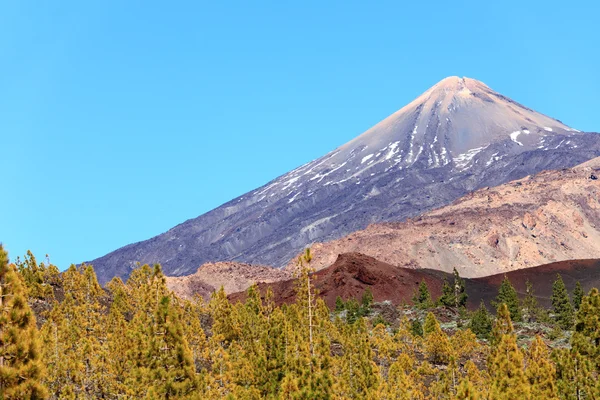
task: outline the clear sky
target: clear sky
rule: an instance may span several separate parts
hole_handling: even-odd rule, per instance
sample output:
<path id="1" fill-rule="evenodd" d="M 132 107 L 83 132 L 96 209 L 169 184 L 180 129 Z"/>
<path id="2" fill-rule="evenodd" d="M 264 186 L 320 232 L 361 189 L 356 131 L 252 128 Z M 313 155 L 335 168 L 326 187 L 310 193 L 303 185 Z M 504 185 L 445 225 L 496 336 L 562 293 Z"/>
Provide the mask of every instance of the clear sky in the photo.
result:
<path id="1" fill-rule="evenodd" d="M 446 76 L 455 75 L 477 78 L 503 94 L 580 130 L 600 131 L 600 35 L 597 24 L 600 8 L 595 1 L 510 1 L 411 1 L 238 1 L 7 1 L 0 2 L 0 167 L 3 191 L 0 201 L 0 238 L 13 258 L 31 249 L 40 259 L 49 252 L 51 261 L 61 267 L 98 257 L 123 245 L 152 237 L 185 220 L 201 214 L 343 144 L 399 108 Z"/>

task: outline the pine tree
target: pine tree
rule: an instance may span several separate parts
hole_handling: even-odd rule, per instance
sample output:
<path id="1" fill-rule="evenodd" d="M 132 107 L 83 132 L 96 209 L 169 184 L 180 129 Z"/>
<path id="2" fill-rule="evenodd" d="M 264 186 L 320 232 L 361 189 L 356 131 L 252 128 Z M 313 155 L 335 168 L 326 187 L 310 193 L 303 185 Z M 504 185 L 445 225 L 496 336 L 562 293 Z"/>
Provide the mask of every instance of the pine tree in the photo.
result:
<path id="1" fill-rule="evenodd" d="M 423 328 L 425 340 L 425 353 L 427 354 L 430 361 L 436 364 L 446 364 L 450 361 L 452 354 L 452 349 L 448 337 L 442 330 L 438 322 L 433 313 L 429 312 L 427 315 Z"/>
<path id="2" fill-rule="evenodd" d="M 479 393 L 472 384 L 467 378 L 463 378 L 460 383 L 457 389 L 457 392 L 453 399 L 456 400 L 479 400 L 481 397 Z"/>
<path id="3" fill-rule="evenodd" d="M 588 359 L 593 364 L 594 368 L 600 369 L 600 294 L 597 288 L 593 288 L 588 295 L 583 297 L 576 319 L 575 330 L 571 339 L 571 345 L 572 349 Z"/>
<path id="4" fill-rule="evenodd" d="M 44 369 L 40 358 L 40 345 L 37 333 L 35 316 L 27 303 L 26 288 L 14 265 L 8 263 L 8 255 L 0 243 L 0 398 L 8 400 L 34 399 L 46 399 L 47 391 L 41 381 L 44 373 Z"/>
<path id="5" fill-rule="evenodd" d="M 560 399 L 577 400 L 591 398 L 598 398 L 598 396 L 595 379 L 595 368 L 590 359 L 583 355 L 575 348 L 569 349 L 557 349 L 551 354 L 556 366 L 556 386 Z M 573 341 L 577 342 L 578 338 Z"/>
<path id="6" fill-rule="evenodd" d="M 468 328 L 464 330 L 459 330 L 450 338 L 450 342 L 452 346 L 454 355 L 456 355 L 457 359 L 466 358 L 470 358 L 471 356 L 479 347 L 476 335 Z"/>
<path id="7" fill-rule="evenodd" d="M 489 369 L 491 377 L 490 398 L 506 400 L 521 399 L 529 398 L 530 388 L 524 372 L 523 354 L 517 346 L 515 334 L 503 334 L 490 360 Z"/>
<path id="8" fill-rule="evenodd" d="M 335 310 L 336 312 L 340 312 L 344 310 L 345 308 L 345 304 L 343 300 L 340 296 L 337 296 L 336 299 L 335 306 Z"/>
<path id="9" fill-rule="evenodd" d="M 473 361 L 469 360 L 465 362 L 463 369 L 464 371 L 464 378 L 469 381 L 471 387 L 475 389 L 476 394 L 472 395 L 476 398 L 478 397 L 483 399 L 488 398 L 489 387 L 489 383 L 487 379 L 487 374 L 480 371 L 479 370 Z M 457 396 L 460 392 L 460 387 L 457 391 Z"/>
<path id="10" fill-rule="evenodd" d="M 466 292 L 465 283 L 463 279 L 459 275 L 459 274 L 455 267 L 453 270 L 454 280 L 453 290 L 454 290 L 455 307 L 459 308 L 460 307 L 465 307 L 467 302 L 468 296 Z"/>
<path id="11" fill-rule="evenodd" d="M 551 298 L 554 315 L 556 321 L 561 328 L 566 330 L 571 328 L 573 325 L 574 312 L 565 286 L 561 276 L 557 273 L 557 278 L 552 287 L 552 296 Z"/>
<path id="12" fill-rule="evenodd" d="M 481 301 L 480 306 L 476 312 L 472 316 L 469 327 L 474 334 L 479 338 L 483 339 L 488 338 L 492 330 L 492 320 L 486 307 L 483 301 Z"/>
<path id="13" fill-rule="evenodd" d="M 501 303 L 497 310 L 497 315 L 495 320 L 493 326 L 490 337 L 490 344 L 493 346 L 497 345 L 501 340 L 504 335 L 509 335 L 513 334 L 514 330 L 511 318 L 510 313 L 506 304 Z"/>
<path id="14" fill-rule="evenodd" d="M 53 287 L 48 283 L 48 278 L 56 269 L 56 267 L 51 265 L 47 266 L 44 263 L 38 264 L 36 259 L 32 252 L 28 250 L 22 263 L 18 257 L 17 259 L 16 266 L 28 289 L 28 296 L 31 298 L 50 300 L 54 299 Z"/>
<path id="15" fill-rule="evenodd" d="M 572 294 L 573 302 L 573 306 L 575 310 L 578 310 L 582 301 L 583 297 L 585 294 L 579 281 L 578 280 Z"/>
<path id="16" fill-rule="evenodd" d="M 526 282 L 526 295 L 523 302 L 523 306 L 526 313 L 527 319 L 530 322 L 536 321 L 537 322 L 548 322 L 548 314 L 546 310 L 539 305 L 536 297 L 532 283 L 528 279 Z"/>
<path id="17" fill-rule="evenodd" d="M 380 383 L 378 368 L 373 361 L 371 346 L 369 339 L 369 334 L 364 319 L 358 319 L 355 324 L 346 326 L 341 338 L 344 349 L 344 354 L 339 360 L 335 375 L 337 378 L 335 386 L 335 391 L 336 395 L 344 398 L 370 398 L 376 394 Z"/>
<path id="18" fill-rule="evenodd" d="M 423 326 L 419 319 L 415 318 L 411 323 L 411 333 L 415 336 L 417 336 L 422 337 L 424 332 L 423 331 Z"/>
<path id="19" fill-rule="evenodd" d="M 445 278 L 443 281 L 442 290 L 442 294 L 438 300 L 438 303 L 444 306 L 449 307 L 454 307 L 456 303 L 456 299 L 454 289 L 449 285 L 447 280 Z"/>
<path id="20" fill-rule="evenodd" d="M 427 285 L 424 280 L 419 284 L 418 291 L 414 296 L 412 300 L 415 305 L 420 308 L 424 309 L 431 308 L 433 304 L 429 290 Z"/>
<path id="21" fill-rule="evenodd" d="M 425 321 L 423 327 L 423 332 L 425 337 L 426 337 L 430 334 L 436 331 L 441 330 L 439 323 L 432 312 L 428 312 L 426 316 Z"/>
<path id="22" fill-rule="evenodd" d="M 536 399 L 547 399 L 549 400 L 558 399 L 555 382 L 555 376 L 556 372 L 553 364 L 550 359 L 546 345 L 539 336 L 536 335 L 527 355 L 526 377 L 531 388 L 531 398 Z"/>
<path id="23" fill-rule="evenodd" d="M 368 316 L 371 312 L 371 310 L 373 302 L 373 295 L 370 289 L 370 288 L 367 287 L 363 293 L 361 299 L 360 312 L 361 316 Z"/>
<path id="24" fill-rule="evenodd" d="M 285 375 L 281 382 L 281 398 L 314 399 L 320 398 L 329 399 L 332 395 L 332 380 L 330 372 L 331 367 L 329 330 L 331 330 L 329 318 L 329 310 L 321 299 L 316 301 L 310 273 L 310 264 L 312 257 L 308 249 L 298 261 L 298 273 L 296 283 L 296 303 L 286 308 L 285 314 L 287 318 L 285 329 Z M 362 318 L 358 318 L 355 325 L 360 326 L 363 322 Z"/>
<path id="25" fill-rule="evenodd" d="M 62 303 L 56 303 L 41 331 L 44 344 L 43 358 L 48 368 L 47 385 L 50 389 L 53 397 L 74 397 L 86 399 L 102 397 L 112 390 L 113 376 L 108 369 L 109 357 L 102 343 L 106 343 L 105 318 L 100 301 L 105 294 L 97 281 L 93 268 L 84 264 L 78 268 L 73 265 L 62 275 L 63 288 L 66 294 Z"/>
<path id="26" fill-rule="evenodd" d="M 165 278 L 159 265 L 155 265 L 151 276 L 147 276 L 146 282 L 140 281 L 136 282 L 143 296 L 140 300 L 140 307 L 133 318 L 132 323 L 136 339 L 129 356 L 133 363 L 133 370 L 128 384 L 132 386 L 137 397 L 162 398 L 178 398 L 197 391 L 199 386 L 195 372 L 192 355 L 186 340 L 178 305 L 174 304 L 174 300 L 166 287 Z"/>
<path id="27" fill-rule="evenodd" d="M 408 374 L 407 374 L 402 361 L 396 361 L 390 366 L 387 377 L 387 381 L 384 381 L 380 388 L 376 398 L 390 400 L 413 400 L 424 399 L 424 395 L 413 378 Z"/>
<path id="28" fill-rule="evenodd" d="M 498 294 L 493 305 L 498 308 L 503 302 L 507 306 L 510 313 L 510 316 L 513 321 L 518 322 L 522 320 L 522 316 L 521 312 L 519 299 L 516 291 L 510 282 L 506 274 L 499 288 Z"/>

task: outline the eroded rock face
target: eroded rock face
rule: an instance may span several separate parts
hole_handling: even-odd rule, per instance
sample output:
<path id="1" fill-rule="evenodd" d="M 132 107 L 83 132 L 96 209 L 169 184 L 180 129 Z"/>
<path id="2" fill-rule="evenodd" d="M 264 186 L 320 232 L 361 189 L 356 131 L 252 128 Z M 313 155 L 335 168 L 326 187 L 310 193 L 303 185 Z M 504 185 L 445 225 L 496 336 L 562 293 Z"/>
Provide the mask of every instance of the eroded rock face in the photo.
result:
<path id="1" fill-rule="evenodd" d="M 126 246 L 91 262 L 95 266 L 100 282 L 106 282 L 115 275 L 126 277 L 137 263 L 161 263 L 167 275 L 189 275 L 201 264 L 211 261 L 239 261 L 281 267 L 298 252 L 315 241 L 325 241 L 338 238 L 377 222 L 400 221 L 447 204 L 473 190 L 487 186 L 491 187 L 544 170 L 570 167 L 600 155 L 600 135 L 583 133 L 521 105 L 494 91 L 481 82 L 467 78 L 450 77 L 443 80 L 404 107 L 358 137 L 321 158 L 308 163 L 270 182 L 199 217 L 189 220 L 154 238 Z"/>
<path id="2" fill-rule="evenodd" d="M 338 240 L 312 245 L 313 267 L 319 269 L 331 265 L 340 253 L 359 252 L 393 265 L 409 268 L 428 268 L 451 272 L 454 267 L 465 277 L 480 277 L 564 260 L 600 258 L 600 182 L 589 178 L 591 172 L 600 171 L 600 157 L 574 168 L 557 171 L 549 171 L 495 187 L 478 190 L 456 201 L 450 205 L 427 213 L 415 219 L 400 223 L 373 224 Z"/>

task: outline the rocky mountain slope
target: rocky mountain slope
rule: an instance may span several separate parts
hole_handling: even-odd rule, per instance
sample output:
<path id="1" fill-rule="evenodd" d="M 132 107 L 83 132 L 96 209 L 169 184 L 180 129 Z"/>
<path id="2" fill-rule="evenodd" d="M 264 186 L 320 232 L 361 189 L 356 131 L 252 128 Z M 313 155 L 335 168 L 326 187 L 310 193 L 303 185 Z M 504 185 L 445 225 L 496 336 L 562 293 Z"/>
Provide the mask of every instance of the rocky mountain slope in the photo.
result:
<path id="1" fill-rule="evenodd" d="M 254 283 L 268 283 L 292 279 L 292 274 L 288 271 L 264 266 L 233 262 L 204 263 L 194 274 L 178 277 L 167 277 L 167 284 L 168 288 L 176 293 L 179 297 L 189 299 L 196 295 L 200 295 L 207 301 L 213 292 L 223 287 L 227 294 L 244 291 Z"/>
<path id="2" fill-rule="evenodd" d="M 400 267 L 437 269 L 448 272 L 455 268 L 465 277 L 478 277 L 565 260 L 600 258 L 600 157 L 571 169 L 544 172 L 492 188 L 484 188 L 462 197 L 450 205 L 427 213 L 417 218 L 401 223 L 374 224 L 338 240 L 312 245 L 313 265 L 316 269 L 325 268 L 332 264 L 340 253 L 359 252 Z"/>
<path id="3" fill-rule="evenodd" d="M 100 281 L 104 282 L 116 275 L 125 277 L 137 263 L 161 263 L 168 275 L 185 275 L 193 272 L 203 263 L 211 261 L 236 261 L 280 267 L 311 242 L 335 239 L 375 222 L 398 221 L 447 204 L 477 188 L 496 185 L 544 170 L 570 167 L 600 155 L 600 135 L 580 132 L 515 102 L 474 79 L 451 77 L 441 81 L 409 104 L 343 146 L 199 217 L 187 221 L 156 237 L 126 246 L 93 261 Z"/>
<path id="4" fill-rule="evenodd" d="M 313 283 L 315 288 L 331 309 L 335 308 L 335 301 L 338 296 L 345 300 L 352 298 L 359 300 L 367 287 L 371 291 L 376 302 L 388 301 L 396 305 L 410 302 L 421 281 L 425 281 L 434 300 L 440 297 L 444 278 L 452 283 L 453 275 L 437 270 L 400 268 L 359 253 L 345 253 L 339 255 L 333 264 L 313 274 Z M 521 296 L 525 296 L 527 279 L 534 284 L 534 291 L 539 303 L 547 307 L 551 305 L 552 284 L 560 273 L 569 292 L 573 290 L 578 280 L 586 292 L 592 288 L 600 286 L 600 258 L 591 260 L 573 260 L 560 262 L 479 278 L 465 278 L 465 290 L 469 296 L 467 306 L 471 309 L 477 308 L 482 300 L 489 306 L 496 296 L 501 282 L 506 275 Z M 274 294 L 274 301 L 278 304 L 293 302 L 295 298 L 294 285 L 295 281 L 291 279 L 286 281 L 258 284 L 259 289 L 263 296 L 269 286 Z M 246 297 L 245 291 L 229 295 L 231 301 L 243 301 Z"/>

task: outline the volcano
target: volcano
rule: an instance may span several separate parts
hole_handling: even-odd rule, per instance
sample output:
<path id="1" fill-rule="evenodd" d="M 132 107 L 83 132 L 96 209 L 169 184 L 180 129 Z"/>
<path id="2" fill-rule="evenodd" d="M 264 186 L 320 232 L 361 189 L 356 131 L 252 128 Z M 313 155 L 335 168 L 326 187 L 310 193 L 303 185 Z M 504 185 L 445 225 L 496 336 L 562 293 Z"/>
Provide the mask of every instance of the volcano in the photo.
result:
<path id="1" fill-rule="evenodd" d="M 376 222 L 401 221 L 449 203 L 471 191 L 488 186 L 494 186 L 545 170 L 571 167 L 600 155 L 600 135 L 581 132 L 524 106 L 494 91 L 483 83 L 469 78 L 449 77 L 439 82 L 412 102 L 356 138 L 326 155 L 277 178 L 263 186 L 198 217 L 187 221 L 152 239 L 128 245 L 92 261 L 101 283 L 115 276 L 126 277 L 138 263 L 161 263 L 166 274 L 177 276 L 191 274 L 205 262 L 233 261 L 282 267 L 302 249 L 312 243 L 336 239 Z"/>

